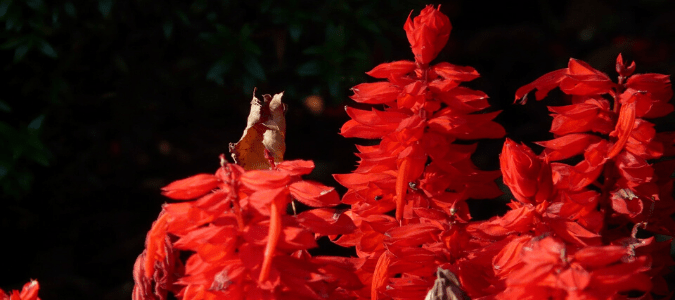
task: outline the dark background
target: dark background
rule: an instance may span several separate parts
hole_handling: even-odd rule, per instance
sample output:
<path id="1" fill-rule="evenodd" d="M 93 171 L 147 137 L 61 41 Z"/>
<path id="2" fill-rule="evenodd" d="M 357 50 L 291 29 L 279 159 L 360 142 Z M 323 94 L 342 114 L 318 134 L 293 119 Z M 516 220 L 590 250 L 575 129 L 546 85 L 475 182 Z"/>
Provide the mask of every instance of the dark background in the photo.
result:
<path id="1" fill-rule="evenodd" d="M 363 73 L 383 62 L 413 58 L 402 26 L 411 10 L 417 15 L 427 1 L 154 1 L 0 0 L 0 63 L 4 80 L 0 81 L 0 288 L 18 289 L 31 278 L 39 279 L 41 299 L 129 299 L 133 283 L 131 273 L 135 258 L 143 250 L 145 235 L 165 200 L 158 190 L 171 181 L 199 173 L 212 173 L 218 168 L 218 154 L 227 152 L 227 144 L 238 140 L 244 128 L 253 86 L 262 94 L 285 91 L 284 101 L 289 105 L 286 159 L 313 159 L 318 167 L 310 177 L 335 186 L 330 174 L 351 172 L 356 162 L 354 143 L 360 141 L 339 137 L 339 127 L 348 119 L 342 107 L 355 104 L 348 97 L 350 87 L 369 80 Z M 675 74 L 675 2 L 666 0 L 606 1 L 595 0 L 543 1 L 453 1 L 442 4 L 441 11 L 449 16 L 454 27 L 448 44 L 436 60 L 475 67 L 483 76 L 467 85 L 490 94 L 493 109 L 504 110 L 498 118 L 515 141 L 548 140 L 550 121 L 545 105 L 560 104 L 558 91 L 546 102 L 512 106 L 515 89 L 550 71 L 564 67 L 570 57 L 582 59 L 613 77 L 615 56 L 621 52 L 627 60 L 636 60 L 638 72 Z M 482 169 L 496 170 L 503 140 L 483 141 L 474 159 Z M 471 203 L 475 218 L 486 218 L 502 208 L 500 201 L 479 200 Z M 673 130 L 673 121 L 661 120 L 657 128 Z"/>

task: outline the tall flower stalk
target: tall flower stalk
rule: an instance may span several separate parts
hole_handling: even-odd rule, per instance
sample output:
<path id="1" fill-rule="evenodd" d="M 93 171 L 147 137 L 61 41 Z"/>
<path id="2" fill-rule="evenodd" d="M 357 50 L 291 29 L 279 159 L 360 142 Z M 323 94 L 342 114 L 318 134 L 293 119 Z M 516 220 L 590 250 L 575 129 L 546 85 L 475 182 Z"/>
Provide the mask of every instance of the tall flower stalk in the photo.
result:
<path id="1" fill-rule="evenodd" d="M 427 6 L 416 18 L 406 20 L 404 27 L 414 55 L 414 61 L 398 61 L 381 64 L 365 74 L 385 81 L 360 84 L 352 88 L 354 102 L 378 105 L 369 111 L 347 107 L 347 112 L 351 119 L 342 126 L 342 136 L 381 140 L 378 145 L 358 147 L 359 166 L 350 174 L 334 175 L 337 181 L 349 189 L 341 202 L 351 205 L 350 216 L 359 227 L 354 233 L 342 236 L 334 242 L 343 246 L 355 246 L 359 257 L 366 259 L 366 265 L 374 267 L 359 269 L 359 275 L 367 286 L 361 296 L 370 295 L 371 300 L 384 297 L 407 298 L 422 298 L 434 283 L 437 264 L 455 260 L 451 252 L 460 250 L 447 248 L 453 232 L 464 226 L 471 218 L 466 202 L 467 198 L 493 198 L 501 194 L 494 181 L 500 175 L 498 171 L 479 171 L 471 160 L 477 144 L 455 143 L 459 141 L 504 137 L 504 129 L 492 120 L 499 112 L 475 113 L 489 107 L 486 93 L 460 86 L 462 82 L 470 81 L 480 76 L 474 68 L 442 62 L 430 64 L 446 44 L 452 28 L 448 17 L 432 6 Z M 395 218 L 387 215 L 393 209 Z"/>

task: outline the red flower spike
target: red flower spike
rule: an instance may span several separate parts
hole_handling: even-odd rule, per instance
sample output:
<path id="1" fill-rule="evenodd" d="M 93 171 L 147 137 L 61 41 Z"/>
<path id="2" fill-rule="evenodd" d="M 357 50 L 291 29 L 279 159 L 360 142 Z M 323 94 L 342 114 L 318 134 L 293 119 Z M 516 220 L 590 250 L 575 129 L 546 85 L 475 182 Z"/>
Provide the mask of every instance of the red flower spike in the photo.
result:
<path id="1" fill-rule="evenodd" d="M 170 198 L 178 200 L 187 200 L 197 198 L 209 192 L 217 187 L 220 183 L 219 179 L 215 176 L 210 174 L 199 174 L 191 177 L 173 182 L 165 187 L 162 188 L 162 194 Z"/>
<path id="2" fill-rule="evenodd" d="M 426 65 L 433 60 L 447 43 L 452 27 L 448 17 L 440 12 L 440 4 L 437 11 L 432 5 L 428 5 L 421 11 L 420 15 L 411 20 L 409 15 L 404 27 L 405 31 L 411 46 L 416 62 L 422 65 Z"/>

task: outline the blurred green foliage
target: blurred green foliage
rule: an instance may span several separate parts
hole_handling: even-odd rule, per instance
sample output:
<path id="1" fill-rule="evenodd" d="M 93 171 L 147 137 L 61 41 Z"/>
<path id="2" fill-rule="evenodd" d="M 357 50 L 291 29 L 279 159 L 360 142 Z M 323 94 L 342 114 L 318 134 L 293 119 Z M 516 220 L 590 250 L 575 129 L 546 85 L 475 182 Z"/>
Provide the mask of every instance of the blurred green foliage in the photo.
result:
<path id="1" fill-rule="evenodd" d="M 134 110 L 134 105 L 156 106 L 165 104 L 162 99 L 141 100 L 117 98 L 129 94 L 140 98 L 151 93 L 148 89 L 160 90 L 178 86 L 199 88 L 211 85 L 231 99 L 249 99 L 254 86 L 266 93 L 286 90 L 286 98 L 298 103 L 308 95 L 319 95 L 334 106 L 344 101 L 351 86 L 365 81 L 364 72 L 383 60 L 402 59 L 392 55 L 392 49 L 399 48 L 407 52 L 409 48 L 402 37 L 403 17 L 412 9 L 425 7 L 422 1 L 288 1 L 282 3 L 270 0 L 258 1 L 124 1 L 110 0 L 88 1 L 0 0 L 0 59 L 6 79 L 0 85 L 0 176 L 4 197 L 21 198 L 30 190 L 33 173 L 53 160 L 45 140 L 59 140 L 59 136 L 66 135 L 69 122 L 74 122 L 67 112 L 71 106 L 104 105 L 110 101 L 135 101 L 127 108 Z M 135 76 L 151 81 L 153 86 L 132 86 L 130 82 L 139 81 Z M 158 76 L 148 79 L 145 69 L 154 68 Z"/>

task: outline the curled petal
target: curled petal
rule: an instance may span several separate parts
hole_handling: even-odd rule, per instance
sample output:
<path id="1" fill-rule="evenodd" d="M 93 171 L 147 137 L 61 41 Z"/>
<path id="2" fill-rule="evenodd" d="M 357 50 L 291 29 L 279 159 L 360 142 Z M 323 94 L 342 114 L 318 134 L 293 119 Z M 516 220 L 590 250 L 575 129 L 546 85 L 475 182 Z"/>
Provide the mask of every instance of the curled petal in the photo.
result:
<path id="1" fill-rule="evenodd" d="M 286 173 L 291 176 L 302 175 L 310 174 L 315 167 L 314 161 L 309 160 L 288 160 L 277 164 L 276 167 L 278 170 Z"/>
<path id="2" fill-rule="evenodd" d="M 532 82 L 519 88 L 516 92 L 515 98 L 515 102 L 522 98 L 520 104 L 525 104 L 527 101 L 527 94 L 533 90 L 537 88 L 537 92 L 535 94 L 537 100 L 542 100 L 552 90 L 557 87 L 567 73 L 567 69 L 560 69 L 555 71 L 550 72 L 544 75 Z"/>
<path id="3" fill-rule="evenodd" d="M 168 185 L 162 188 L 162 194 L 170 198 L 178 200 L 184 200 L 193 199 L 204 195 L 217 187 L 220 182 L 218 178 L 211 174 L 198 174 L 182 180 L 175 181 Z"/>
<path id="4" fill-rule="evenodd" d="M 413 71 L 416 67 L 415 62 L 411 61 L 396 61 L 389 63 L 383 63 L 377 66 L 366 74 L 371 76 L 375 78 L 379 78 L 384 79 L 392 77 L 400 77 L 405 75 Z"/>
<path id="5" fill-rule="evenodd" d="M 353 87 L 352 90 L 355 93 L 350 98 L 355 101 L 360 103 L 377 104 L 381 104 L 394 101 L 402 89 L 390 83 L 385 81 L 386 82 L 363 83 Z"/>
<path id="6" fill-rule="evenodd" d="M 273 188 L 285 187 L 289 183 L 291 179 L 288 173 L 271 170 L 253 170 L 247 172 L 240 177 L 240 182 L 246 187 L 253 190 L 268 189 L 275 189 Z"/>
<path id="7" fill-rule="evenodd" d="M 353 233 L 352 232 L 357 228 L 350 217 L 338 210 L 326 208 L 321 208 L 319 209 L 314 209 L 300 213 L 297 216 L 298 223 L 302 226 L 315 233 L 322 235 L 336 235 Z"/>
<path id="8" fill-rule="evenodd" d="M 289 188 L 292 196 L 299 201 L 307 205 L 314 207 L 325 207 L 338 205 L 340 202 L 339 196 L 333 187 L 329 187 L 316 182 L 304 180 L 292 183 Z"/>

